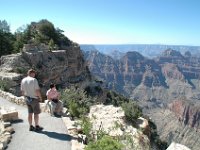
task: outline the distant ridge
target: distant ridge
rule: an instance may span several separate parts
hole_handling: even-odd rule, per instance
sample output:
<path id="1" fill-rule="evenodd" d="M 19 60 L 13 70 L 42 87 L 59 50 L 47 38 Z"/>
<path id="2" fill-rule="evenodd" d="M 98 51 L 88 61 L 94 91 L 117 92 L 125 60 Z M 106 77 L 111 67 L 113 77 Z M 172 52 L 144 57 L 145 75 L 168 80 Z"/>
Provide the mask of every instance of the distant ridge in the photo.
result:
<path id="1" fill-rule="evenodd" d="M 95 45 L 89 44 L 81 44 L 80 46 L 83 51 L 86 51 L 97 50 L 103 53 L 108 55 L 113 56 L 113 52 L 117 52 L 117 51 L 121 53 L 125 53 L 129 51 L 135 51 L 140 52 L 143 56 L 153 58 L 151 57 L 155 57 L 160 56 L 163 51 L 167 49 L 172 49 L 178 51 L 183 54 L 188 51 L 193 55 L 200 55 L 200 46 L 196 46 L 178 45 L 169 45 L 151 44 L 104 44 L 99 44 Z"/>

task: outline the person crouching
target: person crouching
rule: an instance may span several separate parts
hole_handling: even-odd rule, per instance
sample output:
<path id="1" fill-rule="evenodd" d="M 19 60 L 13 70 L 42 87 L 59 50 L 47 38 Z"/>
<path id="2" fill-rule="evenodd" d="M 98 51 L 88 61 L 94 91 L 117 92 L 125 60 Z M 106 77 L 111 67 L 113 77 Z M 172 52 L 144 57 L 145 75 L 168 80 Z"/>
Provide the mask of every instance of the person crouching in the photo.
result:
<path id="1" fill-rule="evenodd" d="M 60 117 L 62 114 L 63 105 L 62 101 L 59 100 L 60 96 L 60 94 L 57 90 L 55 84 L 51 83 L 53 84 L 50 84 L 50 88 L 47 92 L 46 94 L 47 98 L 49 101 L 51 115 L 56 117 Z"/>

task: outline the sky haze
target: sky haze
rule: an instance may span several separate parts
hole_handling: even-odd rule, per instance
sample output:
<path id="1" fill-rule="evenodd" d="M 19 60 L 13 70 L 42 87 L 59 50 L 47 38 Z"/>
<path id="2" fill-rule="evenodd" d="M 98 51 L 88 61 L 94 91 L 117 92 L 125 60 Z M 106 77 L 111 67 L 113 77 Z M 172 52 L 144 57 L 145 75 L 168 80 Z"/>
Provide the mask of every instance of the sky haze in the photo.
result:
<path id="1" fill-rule="evenodd" d="M 65 35 L 73 41 L 82 44 L 161 44 L 184 45 L 200 46 L 200 1 L 194 0 L 118 0 L 33 0 L 2 0 L 1 3 L 0 16 L 0 20 L 6 20 L 10 25 L 12 32 L 13 32 L 18 28 L 23 25 L 29 24 L 33 21 L 37 22 L 42 19 L 46 19 L 53 23 L 57 27 L 65 31 Z"/>

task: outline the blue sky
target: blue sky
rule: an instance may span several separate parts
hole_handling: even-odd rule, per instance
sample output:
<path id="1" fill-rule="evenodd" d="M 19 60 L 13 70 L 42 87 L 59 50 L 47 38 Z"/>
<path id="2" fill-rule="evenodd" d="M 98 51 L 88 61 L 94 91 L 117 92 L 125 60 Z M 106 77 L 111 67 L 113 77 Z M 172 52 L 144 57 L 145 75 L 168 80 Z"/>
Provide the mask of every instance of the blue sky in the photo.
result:
<path id="1" fill-rule="evenodd" d="M 33 21 L 38 21 L 42 19 L 46 19 L 53 23 L 57 27 L 65 31 L 66 36 L 71 39 L 71 40 L 80 44 L 162 44 L 185 45 L 193 45 L 200 46 L 200 0 L 1 0 L 0 7 L 0 20 L 6 20 L 10 25 L 12 31 L 15 31 L 19 27 L 23 25 L 29 24 Z"/>

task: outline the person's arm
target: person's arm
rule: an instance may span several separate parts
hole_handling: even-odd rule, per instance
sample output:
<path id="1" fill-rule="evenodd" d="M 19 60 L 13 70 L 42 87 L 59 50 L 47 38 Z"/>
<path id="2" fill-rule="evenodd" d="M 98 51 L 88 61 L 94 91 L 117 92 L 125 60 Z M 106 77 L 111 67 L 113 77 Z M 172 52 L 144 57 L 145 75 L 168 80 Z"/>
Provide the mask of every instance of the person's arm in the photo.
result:
<path id="1" fill-rule="evenodd" d="M 57 94 L 57 98 L 59 101 L 60 97 L 60 91 L 59 93 L 56 89 Z"/>
<path id="2" fill-rule="evenodd" d="M 51 101 L 53 99 L 48 95 L 47 94 L 47 99 Z"/>
<path id="3" fill-rule="evenodd" d="M 21 95 L 24 96 L 24 91 L 21 90 Z"/>
<path id="4" fill-rule="evenodd" d="M 38 89 L 36 90 L 36 94 L 39 98 L 41 102 L 42 101 L 42 97 L 41 94 L 40 89 Z"/>
<path id="5" fill-rule="evenodd" d="M 20 88 L 21 92 L 21 95 L 24 96 L 24 90 L 23 81 L 22 79 Z"/>
<path id="6" fill-rule="evenodd" d="M 52 99 L 50 96 L 50 90 L 48 90 L 46 94 L 48 100 L 51 101 Z"/>
<path id="7" fill-rule="evenodd" d="M 39 85 L 37 80 L 36 78 L 34 84 L 35 82 L 35 93 L 38 98 L 39 96 L 40 101 L 42 101 L 42 98 Z"/>

